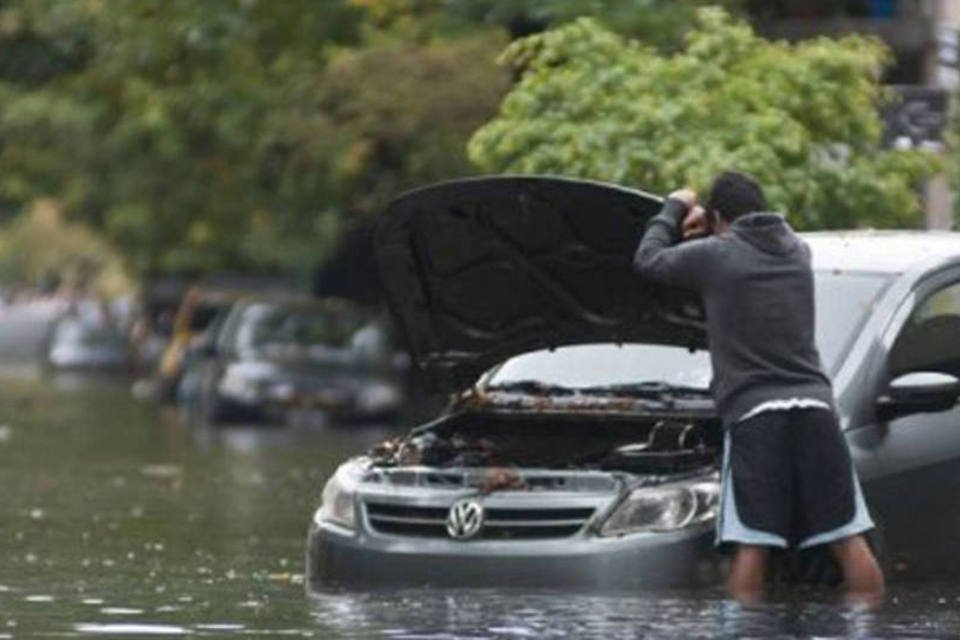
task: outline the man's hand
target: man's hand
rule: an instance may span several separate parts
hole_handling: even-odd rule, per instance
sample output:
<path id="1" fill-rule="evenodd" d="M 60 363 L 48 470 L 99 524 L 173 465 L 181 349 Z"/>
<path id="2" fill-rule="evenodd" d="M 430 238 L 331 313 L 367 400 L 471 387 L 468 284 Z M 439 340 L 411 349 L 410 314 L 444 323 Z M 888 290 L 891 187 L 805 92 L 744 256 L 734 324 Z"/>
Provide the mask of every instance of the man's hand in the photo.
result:
<path id="1" fill-rule="evenodd" d="M 705 209 L 699 205 L 695 205 L 689 210 L 682 223 L 682 230 L 683 238 L 687 239 L 706 236 L 712 232 L 709 218 L 706 213 Z"/>
<path id="2" fill-rule="evenodd" d="M 688 210 L 692 208 L 696 204 L 697 196 L 696 192 L 689 188 L 684 188 L 674 191 L 668 195 L 668 199 L 673 199 L 681 201 L 687 206 Z"/>

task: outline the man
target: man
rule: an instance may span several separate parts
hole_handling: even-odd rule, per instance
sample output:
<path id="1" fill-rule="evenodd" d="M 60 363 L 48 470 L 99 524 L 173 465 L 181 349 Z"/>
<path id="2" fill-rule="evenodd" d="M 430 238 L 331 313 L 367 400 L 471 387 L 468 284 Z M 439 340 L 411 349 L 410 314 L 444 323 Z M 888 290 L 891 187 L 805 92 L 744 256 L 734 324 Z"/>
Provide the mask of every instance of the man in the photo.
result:
<path id="1" fill-rule="evenodd" d="M 711 390 L 726 432 L 716 544 L 736 544 L 727 588 L 738 600 L 754 600 L 764 594 L 770 546 L 806 548 L 827 543 L 843 574 L 848 595 L 871 600 L 883 595 L 884 578 L 862 534 L 872 527 L 836 415 L 831 384 L 822 367 L 814 339 L 814 300 L 810 250 L 779 214 L 770 213 L 760 186 L 748 175 L 728 171 L 715 179 L 704 208 L 697 204 L 695 192 L 685 188 L 669 195 L 660 213 L 650 221 L 634 258 L 634 269 L 648 281 L 699 291 L 706 311 L 708 339 L 714 375 Z"/>

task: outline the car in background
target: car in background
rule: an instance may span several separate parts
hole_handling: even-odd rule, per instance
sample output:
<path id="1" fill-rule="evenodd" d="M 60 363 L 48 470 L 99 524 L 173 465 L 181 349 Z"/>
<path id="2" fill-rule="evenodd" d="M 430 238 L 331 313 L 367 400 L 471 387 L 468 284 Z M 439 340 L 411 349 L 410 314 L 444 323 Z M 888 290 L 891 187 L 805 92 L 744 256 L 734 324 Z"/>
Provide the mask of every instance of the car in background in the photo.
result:
<path id="1" fill-rule="evenodd" d="M 184 372 L 188 353 L 191 349 L 203 341 L 204 333 L 212 321 L 220 314 L 228 310 L 237 301 L 248 295 L 242 291 L 209 289 L 201 286 L 194 286 L 187 291 L 174 318 L 171 337 L 158 363 L 156 372 L 157 392 L 159 397 L 164 400 L 174 400 L 180 380 Z"/>
<path id="2" fill-rule="evenodd" d="M 504 177 L 450 182 L 398 198 L 381 220 L 375 240 L 379 270 L 391 310 L 418 369 L 431 385 L 457 394 L 441 416 L 342 464 L 325 485 L 308 533 L 306 576 L 310 586 L 405 584 L 564 586 L 613 589 L 718 582 L 722 558 L 713 548 L 723 433 L 707 388 L 711 375 L 701 305 L 692 293 L 648 285 L 632 274 L 632 256 L 646 223 L 662 206 L 659 197 L 610 185 L 561 179 Z M 816 287 L 816 339 L 824 366 L 833 381 L 840 421 L 877 527 L 869 537 L 894 577 L 950 577 L 960 570 L 960 558 L 946 542 L 960 536 L 956 499 L 960 468 L 960 233 L 858 231 L 803 234 L 812 250 Z M 824 579 L 833 569 L 829 555 L 819 546 L 796 555 L 794 578 Z"/>
<path id="3" fill-rule="evenodd" d="M 108 322 L 91 320 L 69 315 L 58 320 L 53 326 L 46 344 L 44 360 L 45 366 L 52 370 L 73 370 L 116 372 L 126 372 L 132 368 L 132 357 L 131 346 L 125 332 Z"/>
<path id="4" fill-rule="evenodd" d="M 403 383 L 385 333 L 369 315 L 348 303 L 334 299 L 274 298 L 255 298 L 236 303 L 219 328 L 214 342 L 208 343 L 206 360 L 201 363 L 199 410 L 211 422 L 266 419 L 283 420 L 294 410 L 316 411 L 338 420 L 370 420 L 387 418 L 396 414 L 404 403 Z"/>

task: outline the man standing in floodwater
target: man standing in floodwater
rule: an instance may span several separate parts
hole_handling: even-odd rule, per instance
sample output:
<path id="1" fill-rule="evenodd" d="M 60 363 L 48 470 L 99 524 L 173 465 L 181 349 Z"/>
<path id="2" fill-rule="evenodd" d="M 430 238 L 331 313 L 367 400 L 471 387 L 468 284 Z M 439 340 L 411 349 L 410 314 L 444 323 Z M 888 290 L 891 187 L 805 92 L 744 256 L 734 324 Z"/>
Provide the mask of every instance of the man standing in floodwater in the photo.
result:
<path id="1" fill-rule="evenodd" d="M 885 579 L 862 533 L 873 528 L 836 415 L 831 384 L 822 366 L 814 340 L 814 288 L 810 249 L 779 214 L 769 212 L 761 187 L 748 175 L 730 171 L 716 177 L 704 206 L 699 206 L 695 192 L 684 188 L 669 195 L 660 213 L 650 221 L 634 258 L 635 271 L 651 282 L 694 290 L 702 296 L 707 318 L 707 334 L 714 375 L 711 389 L 725 432 L 717 542 L 736 545 L 727 587 L 738 600 L 753 600 L 764 596 L 770 547 L 806 548 L 827 544 L 842 570 L 848 595 L 859 599 L 881 598 Z"/>

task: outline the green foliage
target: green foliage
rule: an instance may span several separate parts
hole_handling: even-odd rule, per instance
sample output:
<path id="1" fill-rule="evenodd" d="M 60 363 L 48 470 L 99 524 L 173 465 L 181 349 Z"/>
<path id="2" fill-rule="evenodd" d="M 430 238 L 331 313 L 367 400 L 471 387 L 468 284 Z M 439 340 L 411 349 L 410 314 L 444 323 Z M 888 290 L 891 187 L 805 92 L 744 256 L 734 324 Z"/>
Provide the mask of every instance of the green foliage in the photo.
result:
<path id="1" fill-rule="evenodd" d="M 703 189 L 716 172 L 732 166 L 755 174 L 763 183 L 774 207 L 789 212 L 793 222 L 801 228 L 917 225 L 922 217 L 917 188 L 938 166 L 932 155 L 917 151 L 887 151 L 880 148 L 881 123 L 876 106 L 885 98 L 878 80 L 888 54 L 878 42 L 856 36 L 838 40 L 820 39 L 794 45 L 764 40 L 721 10 L 701 10 L 680 51 L 670 56 L 615 34 L 589 18 L 510 44 L 501 59 L 522 77 L 501 104 L 499 115 L 476 132 L 469 145 L 469 155 L 479 168 L 487 172 L 548 173 L 614 181 L 661 193 L 687 183 Z"/>
<path id="2" fill-rule="evenodd" d="M 540 32 L 586 16 L 593 17 L 615 32 L 667 50 L 676 49 L 694 18 L 697 8 L 708 5 L 736 11 L 741 9 L 746 0 L 350 0 L 353 5 L 364 8 L 372 24 L 381 29 L 426 41 L 438 34 L 474 33 L 479 25 L 486 25 L 505 30 L 512 39 Z"/>
<path id="3" fill-rule="evenodd" d="M 390 41 L 343 53 L 331 65 L 324 77 L 317 94 L 320 113 L 327 117 L 346 142 L 336 157 L 336 170 L 340 187 L 345 193 L 355 194 L 349 198 L 351 210 L 363 214 L 377 213 L 401 191 L 439 180 L 470 173 L 472 168 L 466 156 L 466 143 L 473 131 L 496 113 L 500 101 L 509 87 L 509 76 L 496 63 L 494 53 L 506 44 L 505 38 L 493 33 L 482 33 L 453 40 L 440 40 L 430 44 Z"/>
<path id="4" fill-rule="evenodd" d="M 263 270 L 307 271 L 323 258 L 353 217 L 374 215 L 399 191 L 475 170 L 549 172 L 608 179 L 663 191 L 689 179 L 702 186 L 716 168 L 734 164 L 755 172 L 769 184 L 773 201 L 795 213 L 806 226 L 913 223 L 919 211 L 914 189 L 933 164 L 924 154 L 880 151 L 877 74 L 886 56 L 871 40 L 818 41 L 798 46 L 765 42 L 720 12 L 694 13 L 705 0 L 283 0 L 0 0 L 0 225 L 48 197 L 63 209 L 64 226 L 102 235 L 103 247 L 116 247 L 134 275 L 166 271 Z M 552 28 L 558 28 L 509 45 L 499 67 L 494 58 L 512 35 Z M 26 274 L 18 257 L 3 269 Z M 722 5 L 736 9 L 743 0 L 723 0 Z"/>
<path id="5" fill-rule="evenodd" d="M 706 5 L 721 6 L 733 10 L 740 8 L 743 0 L 448 0 L 451 13 L 466 19 L 505 26 L 514 37 L 526 35 L 563 24 L 584 16 L 594 17 L 608 28 L 620 34 L 634 38 L 662 49 L 674 49 L 694 19 L 697 8 Z"/>
<path id="6" fill-rule="evenodd" d="M 10 82 L 0 84 L 0 140 L 0 197 L 10 202 L 25 202 L 49 194 L 62 199 L 71 215 L 95 225 L 122 248 L 137 271 L 234 267 L 257 262 L 244 248 L 256 231 L 256 216 L 267 216 L 280 227 L 295 226 L 300 235 L 321 217 L 323 196 L 316 191 L 309 209 L 277 193 L 269 179 L 269 163 L 276 158 L 276 114 L 297 102 L 322 71 L 335 47 L 357 41 L 363 14 L 339 1 L 296 0 L 280 4 L 241 0 L 104 2 L 34 4 L 30 2 L 9 2 L 0 18 L 13 22 L 21 33 L 44 33 L 52 43 L 65 35 L 84 44 L 84 64 L 30 88 Z"/>
<path id="7" fill-rule="evenodd" d="M 0 52 L 0 206 L 15 211 L 39 197 L 57 197 L 71 218 L 87 223 L 121 249 L 135 273 L 229 269 L 310 270 L 338 238 L 346 216 L 373 212 L 400 189 L 467 172 L 465 144 L 473 130 L 495 113 L 509 79 L 494 57 L 507 42 L 492 29 L 478 27 L 455 38 L 407 39 L 406 34 L 378 31 L 374 3 L 357 0 L 139 0 L 132 2 L 37 0 L 11 0 L 0 4 L 0 45 L 6 44 L 9 60 Z M 391 10 L 418 13 L 399 0 Z"/>

